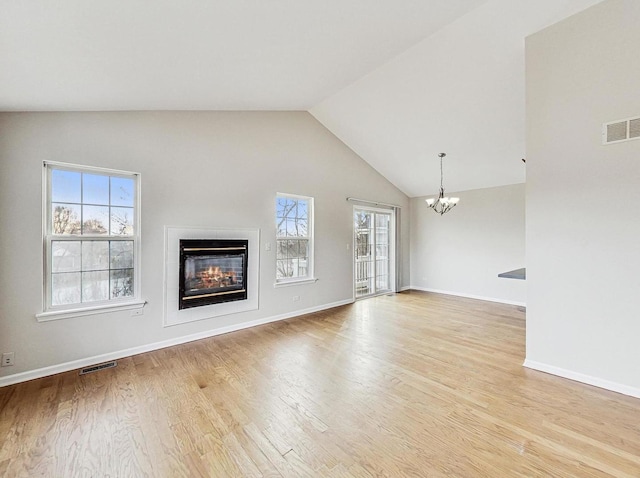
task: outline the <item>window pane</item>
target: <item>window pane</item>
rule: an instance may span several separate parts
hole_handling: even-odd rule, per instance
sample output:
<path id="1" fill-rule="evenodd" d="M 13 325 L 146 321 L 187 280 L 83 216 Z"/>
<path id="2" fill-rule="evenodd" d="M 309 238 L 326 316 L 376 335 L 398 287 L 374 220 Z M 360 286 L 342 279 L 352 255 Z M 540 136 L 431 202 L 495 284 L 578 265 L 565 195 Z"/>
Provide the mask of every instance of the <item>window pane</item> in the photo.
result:
<path id="1" fill-rule="evenodd" d="M 119 270 L 111 270 L 111 298 L 132 297 L 133 295 L 133 291 L 134 273 L 133 269 L 123 269 Z"/>
<path id="2" fill-rule="evenodd" d="M 133 267 L 133 241 L 111 241 L 110 244 L 111 251 L 110 258 L 111 269 L 125 269 Z"/>
<path id="3" fill-rule="evenodd" d="M 295 240 L 293 240 L 289 242 L 290 257 L 294 258 L 298 258 L 299 256 L 299 241 Z"/>
<path id="4" fill-rule="evenodd" d="M 82 272 L 82 302 L 88 302 L 108 300 L 109 298 L 109 270 L 99 271 Z"/>
<path id="5" fill-rule="evenodd" d="M 109 205 L 109 176 L 84 173 L 83 176 L 83 187 L 82 192 L 83 196 L 82 201 L 84 204 Z"/>
<path id="6" fill-rule="evenodd" d="M 77 203 L 81 203 L 81 173 L 77 172 L 53 169 L 51 173 L 51 201 L 54 202 Z"/>
<path id="7" fill-rule="evenodd" d="M 309 247 L 309 241 L 305 239 L 298 240 L 296 239 L 290 239 L 288 240 L 278 240 L 276 244 L 276 277 L 280 279 L 285 278 L 305 277 L 308 275 Z"/>
<path id="8" fill-rule="evenodd" d="M 283 210 L 284 214 L 283 215 L 287 217 L 291 217 L 293 215 L 292 213 L 293 209 L 295 206 L 295 200 L 289 198 L 285 198 L 283 203 L 284 205 Z"/>
<path id="9" fill-rule="evenodd" d="M 75 304 L 80 303 L 81 298 L 80 294 L 81 286 L 81 275 L 80 271 L 75 273 L 56 273 L 52 274 L 52 295 L 51 300 L 52 306 L 56 306 L 68 304 Z"/>
<path id="10" fill-rule="evenodd" d="M 81 234 L 80 225 L 81 211 L 80 206 L 76 205 L 68 204 L 52 203 L 52 234 Z"/>
<path id="11" fill-rule="evenodd" d="M 276 275 L 278 279 L 282 279 L 291 277 L 292 273 L 291 262 L 287 260 L 278 260 L 277 263 L 277 271 Z"/>
<path id="12" fill-rule="evenodd" d="M 297 236 L 296 229 L 296 223 L 294 219 L 287 219 L 286 230 L 286 236 Z"/>
<path id="13" fill-rule="evenodd" d="M 308 256 L 308 240 L 302 240 L 298 241 L 298 253 L 300 258 L 302 258 L 306 259 Z"/>
<path id="14" fill-rule="evenodd" d="M 105 241 L 82 241 L 82 271 L 101 270 L 109 270 L 109 243 Z"/>
<path id="15" fill-rule="evenodd" d="M 81 243 L 78 241 L 52 241 L 51 245 L 52 263 L 51 265 L 53 273 L 66 272 L 80 271 L 81 265 Z"/>
<path id="16" fill-rule="evenodd" d="M 287 219 L 287 236 L 295 237 L 306 236 L 306 226 L 301 220 L 297 219 Z"/>
<path id="17" fill-rule="evenodd" d="M 111 235 L 133 235 L 133 218 L 134 212 L 133 208 L 119 207 L 111 207 Z"/>
<path id="18" fill-rule="evenodd" d="M 134 189 L 135 183 L 134 179 L 117 177 L 111 177 L 111 206 L 123 206 L 134 207 Z"/>
<path id="19" fill-rule="evenodd" d="M 309 205 L 307 200 L 286 198 L 277 198 L 276 203 L 276 219 L 277 235 L 281 237 L 306 237 L 308 234 L 308 209 Z"/>
<path id="20" fill-rule="evenodd" d="M 370 228 L 371 224 L 371 218 L 372 214 L 370 213 L 366 213 L 362 212 L 364 213 L 358 213 L 356 221 L 358 228 L 365 229 L 366 229 Z"/>
<path id="21" fill-rule="evenodd" d="M 278 197 L 280 198 L 276 198 L 276 216 L 277 236 L 287 236 L 287 218 L 289 210 L 287 198 L 282 198 Z"/>
<path id="22" fill-rule="evenodd" d="M 276 217 L 278 218 L 282 218 L 286 217 L 286 208 L 287 200 L 284 198 L 277 198 L 276 201 Z"/>
<path id="23" fill-rule="evenodd" d="M 108 230 L 109 206 L 83 206 L 83 234 L 108 234 Z"/>
<path id="24" fill-rule="evenodd" d="M 386 214 L 376 214 L 375 219 L 376 226 L 379 227 L 386 228 L 388 225 L 390 218 L 390 216 Z"/>
<path id="25" fill-rule="evenodd" d="M 288 256 L 288 250 L 287 245 L 288 241 L 284 240 L 278 240 L 276 244 L 276 259 L 286 259 Z"/>
<path id="26" fill-rule="evenodd" d="M 297 205 L 297 209 L 296 214 L 297 212 L 297 217 L 304 219 L 308 218 L 307 217 L 307 210 L 308 206 L 307 205 L 307 201 L 303 200 L 299 200 Z"/>
<path id="27" fill-rule="evenodd" d="M 292 258 L 297 256 L 297 243 L 296 241 L 288 240 L 286 244 L 287 253 L 287 257 Z"/>

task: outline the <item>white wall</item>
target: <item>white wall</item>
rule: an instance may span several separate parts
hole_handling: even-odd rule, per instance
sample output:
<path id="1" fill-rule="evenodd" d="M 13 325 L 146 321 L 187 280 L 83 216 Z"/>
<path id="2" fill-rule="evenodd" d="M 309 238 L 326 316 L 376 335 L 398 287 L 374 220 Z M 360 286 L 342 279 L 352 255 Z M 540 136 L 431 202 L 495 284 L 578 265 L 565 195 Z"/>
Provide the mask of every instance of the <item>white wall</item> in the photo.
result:
<path id="1" fill-rule="evenodd" d="M 117 112 L 108 113 L 0 113 L 0 331 L 0 352 L 15 351 L 16 366 L 0 369 L 0 376 L 13 375 L 65 363 L 199 334 L 205 334 L 213 330 L 350 300 L 352 296 L 352 241 L 352 205 L 344 199 L 349 196 L 397 204 L 408 210 L 409 200 L 307 113 L 302 112 L 252 113 L 208 112 Z M 142 174 L 142 295 L 148 302 L 141 317 L 131 317 L 128 311 L 38 323 L 33 315 L 41 310 L 42 283 L 41 200 L 42 160 L 51 160 L 135 171 Z M 315 270 L 318 283 L 274 289 L 275 249 L 261 251 L 259 310 L 171 327 L 163 328 L 163 283 L 164 225 L 223 228 L 260 228 L 263 242 L 273 242 L 275 233 L 274 204 L 276 191 L 315 197 Z M 409 285 L 408 223 L 403 226 L 403 285 Z M 292 302 L 293 295 L 300 295 L 300 302 Z"/>
<path id="2" fill-rule="evenodd" d="M 640 283 L 640 140 L 605 146 L 601 144 L 601 123 L 640 115 L 640 62 L 637 55 L 640 42 L 640 3 L 636 0 L 608 0 L 528 38 L 526 53 L 527 81 L 527 273 L 528 293 L 526 365 L 640 397 L 640 318 L 638 312 L 638 295 Z"/>
<path id="3" fill-rule="evenodd" d="M 523 305 L 526 301 L 526 284 L 523 280 L 498 278 L 497 274 L 525 266 L 525 184 L 507 186 L 446 194 L 460 196 L 460 204 L 441 217 L 427 207 L 423 197 L 411 199 L 411 285 L 416 288 Z"/>

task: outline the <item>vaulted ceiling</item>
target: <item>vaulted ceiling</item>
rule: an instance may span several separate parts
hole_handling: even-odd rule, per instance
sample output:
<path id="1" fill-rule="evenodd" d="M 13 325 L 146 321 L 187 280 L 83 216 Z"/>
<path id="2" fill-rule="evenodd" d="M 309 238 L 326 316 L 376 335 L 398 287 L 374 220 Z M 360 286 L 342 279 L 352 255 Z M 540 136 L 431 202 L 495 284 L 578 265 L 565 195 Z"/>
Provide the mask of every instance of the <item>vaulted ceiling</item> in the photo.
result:
<path id="1" fill-rule="evenodd" d="M 119 0 L 0 0 L 0 111 L 219 110 L 307 110 L 364 159 L 409 196 L 432 194 L 439 188 L 438 152 L 445 151 L 445 186 L 449 192 L 523 182 L 524 130 L 524 37 L 601 0 Z"/>

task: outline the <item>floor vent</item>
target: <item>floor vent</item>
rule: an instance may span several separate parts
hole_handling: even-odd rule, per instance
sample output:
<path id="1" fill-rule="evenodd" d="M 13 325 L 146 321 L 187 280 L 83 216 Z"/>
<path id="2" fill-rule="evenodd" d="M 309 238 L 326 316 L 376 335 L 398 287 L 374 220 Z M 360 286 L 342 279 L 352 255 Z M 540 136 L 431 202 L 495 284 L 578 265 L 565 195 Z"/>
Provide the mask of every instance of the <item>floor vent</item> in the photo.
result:
<path id="1" fill-rule="evenodd" d="M 99 371 L 104 369 L 116 367 L 118 362 L 114 361 L 104 363 L 85 368 L 81 369 L 79 375 L 82 375 L 90 373 Z"/>
<path id="2" fill-rule="evenodd" d="M 613 122 L 604 123 L 602 132 L 603 144 L 609 144 L 632 140 L 636 139 L 640 139 L 640 117 L 635 117 L 622 120 L 613 121 Z"/>

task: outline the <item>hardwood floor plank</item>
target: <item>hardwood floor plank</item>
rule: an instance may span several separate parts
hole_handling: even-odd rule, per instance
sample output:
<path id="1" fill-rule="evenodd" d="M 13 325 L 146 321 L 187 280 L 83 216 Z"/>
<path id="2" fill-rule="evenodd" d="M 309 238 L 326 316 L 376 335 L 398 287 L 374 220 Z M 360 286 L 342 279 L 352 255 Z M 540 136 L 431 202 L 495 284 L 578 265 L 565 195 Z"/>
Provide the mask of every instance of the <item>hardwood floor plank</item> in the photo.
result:
<path id="1" fill-rule="evenodd" d="M 60 476 L 239 477 L 452 477 L 640 477 L 640 404 L 640 400 L 524 368 L 525 312 L 519 307 L 428 293 L 410 292 L 369 299 L 350 305 L 118 360 L 118 367 L 83 376 L 69 372 L 0 389 L 0 477 Z"/>
<path id="2" fill-rule="evenodd" d="M 293 467 L 284 458 L 260 430 L 259 430 L 254 424 L 250 424 L 245 427 L 245 432 L 258 447 L 269 461 L 283 477 L 296 476 Z M 311 473 L 305 476 L 312 476 Z"/>
<path id="3" fill-rule="evenodd" d="M 260 471 L 257 465 L 241 444 L 234 433 L 231 433 L 224 437 L 224 445 L 226 449 L 228 449 L 231 457 L 235 462 L 242 476 L 248 478 L 260 478 L 264 476 Z"/>

